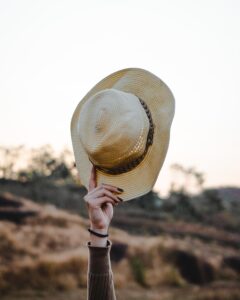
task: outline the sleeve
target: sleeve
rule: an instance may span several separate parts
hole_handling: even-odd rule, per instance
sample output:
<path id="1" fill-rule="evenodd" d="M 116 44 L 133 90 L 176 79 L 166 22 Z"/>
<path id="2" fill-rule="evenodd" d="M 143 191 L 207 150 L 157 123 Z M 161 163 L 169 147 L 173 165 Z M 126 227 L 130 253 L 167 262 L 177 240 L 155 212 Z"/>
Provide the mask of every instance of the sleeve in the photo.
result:
<path id="1" fill-rule="evenodd" d="M 112 268 L 111 270 L 110 252 L 112 244 L 111 241 L 107 240 L 107 247 L 97 247 L 91 246 L 91 243 L 89 241 L 87 244 L 89 251 L 88 275 L 88 295 L 87 300 L 116 300 L 116 298 L 114 286 Z"/>

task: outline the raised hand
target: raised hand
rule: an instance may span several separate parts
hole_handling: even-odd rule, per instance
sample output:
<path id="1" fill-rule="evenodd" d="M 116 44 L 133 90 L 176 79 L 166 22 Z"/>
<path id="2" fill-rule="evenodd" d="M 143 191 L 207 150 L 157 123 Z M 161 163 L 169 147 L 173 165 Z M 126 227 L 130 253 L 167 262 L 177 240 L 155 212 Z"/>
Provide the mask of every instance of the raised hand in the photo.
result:
<path id="1" fill-rule="evenodd" d="M 84 199 L 86 203 L 90 220 L 90 225 L 91 229 L 97 232 L 102 233 L 107 233 L 109 225 L 113 216 L 113 207 L 124 200 L 116 195 L 123 192 L 123 190 L 117 187 L 110 185 L 106 184 L 102 184 L 97 187 L 96 172 L 95 166 L 93 167 L 91 173 L 88 192 Z"/>

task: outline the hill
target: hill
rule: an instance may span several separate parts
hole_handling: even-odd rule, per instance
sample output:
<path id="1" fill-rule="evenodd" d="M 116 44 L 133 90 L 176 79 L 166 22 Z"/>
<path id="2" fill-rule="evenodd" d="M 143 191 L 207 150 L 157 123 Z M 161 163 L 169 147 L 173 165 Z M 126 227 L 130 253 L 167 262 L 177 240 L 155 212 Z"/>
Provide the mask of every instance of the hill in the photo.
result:
<path id="1" fill-rule="evenodd" d="M 130 234 L 114 227 L 110 227 L 110 238 L 113 243 L 111 258 L 115 285 L 118 291 L 123 291 L 144 289 L 149 294 L 157 288 L 171 287 L 173 292 L 175 287 L 191 290 L 191 296 L 195 287 L 199 287 L 198 293 L 207 289 L 207 293 L 212 293 L 212 286 L 221 284 L 222 297 L 226 291 L 229 297 L 229 285 L 233 295 L 240 295 L 239 281 L 240 277 L 240 233 L 230 233 L 223 229 L 181 221 L 176 222 L 141 220 L 137 220 L 146 226 L 159 228 L 159 234 L 154 236 Z M 0 269 L 0 287 L 1 293 L 6 293 L 28 289 L 39 290 L 75 290 L 86 287 L 86 278 L 88 262 L 88 250 L 86 244 L 88 240 L 88 220 L 80 216 L 66 212 L 48 204 L 40 205 L 28 199 L 8 193 L 0 193 L 0 254 L 1 258 Z M 121 221 L 129 227 L 139 226 L 130 219 Z M 231 298 L 216 298 L 220 299 L 231 299 Z M 124 216 L 119 213 L 119 218 Z"/>

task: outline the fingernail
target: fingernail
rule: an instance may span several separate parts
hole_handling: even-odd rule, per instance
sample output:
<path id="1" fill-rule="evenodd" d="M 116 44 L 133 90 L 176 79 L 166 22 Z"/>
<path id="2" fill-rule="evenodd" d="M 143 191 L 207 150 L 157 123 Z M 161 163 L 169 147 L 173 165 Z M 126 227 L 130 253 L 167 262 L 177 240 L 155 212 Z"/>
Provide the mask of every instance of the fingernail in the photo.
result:
<path id="1" fill-rule="evenodd" d="M 123 201 L 123 199 L 119 197 L 116 197 L 121 201 Z"/>
<path id="2" fill-rule="evenodd" d="M 122 192 L 125 191 L 121 188 L 118 188 L 117 187 L 118 191 Z"/>

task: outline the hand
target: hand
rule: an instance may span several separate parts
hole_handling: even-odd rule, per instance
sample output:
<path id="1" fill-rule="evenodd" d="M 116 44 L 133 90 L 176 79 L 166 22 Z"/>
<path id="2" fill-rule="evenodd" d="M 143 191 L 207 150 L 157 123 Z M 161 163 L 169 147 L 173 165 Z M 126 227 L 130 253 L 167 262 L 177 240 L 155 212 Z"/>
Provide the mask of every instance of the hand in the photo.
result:
<path id="1" fill-rule="evenodd" d="M 88 212 L 90 220 L 91 228 L 95 231 L 101 233 L 107 233 L 110 222 L 113 216 L 113 206 L 118 205 L 119 202 L 124 201 L 116 195 L 122 192 L 123 190 L 113 186 L 105 184 L 101 184 L 101 185 L 97 187 L 96 178 L 96 170 L 93 166 L 91 173 L 88 192 L 84 199 L 87 205 Z M 91 235 L 91 237 L 94 241 L 99 240 L 103 241 L 103 238 L 99 238 L 95 236 Z M 104 242 L 100 244 L 105 244 Z M 106 243 L 106 238 L 105 241 Z"/>

